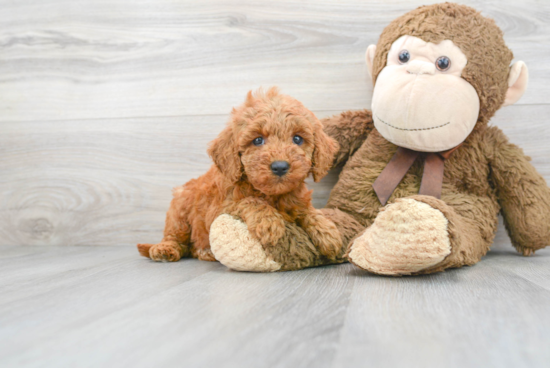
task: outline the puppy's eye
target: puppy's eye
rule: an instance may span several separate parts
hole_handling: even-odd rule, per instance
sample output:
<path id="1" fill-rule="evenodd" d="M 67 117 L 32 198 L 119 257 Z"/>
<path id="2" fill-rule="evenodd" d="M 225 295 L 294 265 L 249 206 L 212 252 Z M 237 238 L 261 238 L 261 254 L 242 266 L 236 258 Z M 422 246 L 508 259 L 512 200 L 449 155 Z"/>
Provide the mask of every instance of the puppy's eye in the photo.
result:
<path id="1" fill-rule="evenodd" d="M 298 145 L 302 145 L 304 141 L 303 138 L 297 135 L 296 134 L 293 138 L 293 142 Z"/>
<path id="2" fill-rule="evenodd" d="M 410 53 L 406 50 L 401 50 L 398 56 L 399 60 L 399 62 L 403 64 L 407 63 L 410 59 Z"/>
<path id="3" fill-rule="evenodd" d="M 264 144 L 265 142 L 264 138 L 262 137 L 258 137 L 256 138 L 251 142 L 256 146 L 260 146 Z"/>
<path id="4" fill-rule="evenodd" d="M 438 70 L 443 71 L 450 69 L 451 61 L 448 57 L 444 56 L 440 56 L 436 61 L 436 66 Z"/>

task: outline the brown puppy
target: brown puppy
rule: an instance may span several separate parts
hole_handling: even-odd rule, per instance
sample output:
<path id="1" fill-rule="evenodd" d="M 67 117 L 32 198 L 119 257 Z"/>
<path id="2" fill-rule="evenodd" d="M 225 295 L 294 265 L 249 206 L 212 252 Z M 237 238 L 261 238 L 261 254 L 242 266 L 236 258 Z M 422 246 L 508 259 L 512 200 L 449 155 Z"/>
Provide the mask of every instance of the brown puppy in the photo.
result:
<path id="1" fill-rule="evenodd" d="M 233 110 L 228 125 L 210 145 L 208 152 L 215 163 L 206 174 L 174 189 L 174 197 L 167 213 L 164 237 L 159 244 L 138 244 L 139 253 L 156 261 L 177 261 L 182 257 L 194 257 L 202 260 L 216 261 L 210 249 L 209 237 L 210 225 L 221 213 L 229 213 L 240 217 L 246 224 L 251 234 L 257 238 L 262 245 L 275 245 L 285 232 L 285 222 L 295 222 L 305 230 L 322 254 L 331 259 L 337 256 L 342 247 L 341 238 L 335 225 L 311 205 L 311 193 L 303 182 L 311 172 L 315 181 L 319 181 L 331 167 L 338 144 L 323 132 L 322 126 L 314 114 L 293 98 L 280 94 L 277 88 L 272 88 L 267 91 L 249 92 L 243 105 Z"/>

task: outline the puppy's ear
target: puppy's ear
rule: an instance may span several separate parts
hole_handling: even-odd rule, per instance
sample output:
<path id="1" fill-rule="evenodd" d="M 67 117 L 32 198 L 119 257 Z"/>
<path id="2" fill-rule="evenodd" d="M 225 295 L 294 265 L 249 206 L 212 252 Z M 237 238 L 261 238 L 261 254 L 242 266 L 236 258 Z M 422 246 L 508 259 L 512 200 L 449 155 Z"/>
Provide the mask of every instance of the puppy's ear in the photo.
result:
<path id="1" fill-rule="evenodd" d="M 313 154 L 313 163 L 312 172 L 314 181 L 317 182 L 321 180 L 328 172 L 328 171 L 332 166 L 334 160 L 334 156 L 338 151 L 339 147 L 338 143 L 324 132 L 322 124 L 317 120 L 314 124 L 314 142 L 315 146 Z"/>
<path id="2" fill-rule="evenodd" d="M 209 156 L 211 157 L 218 168 L 232 183 L 239 181 L 242 176 L 242 165 L 234 132 L 233 131 L 233 124 L 229 123 L 227 127 L 209 144 L 208 151 Z"/>

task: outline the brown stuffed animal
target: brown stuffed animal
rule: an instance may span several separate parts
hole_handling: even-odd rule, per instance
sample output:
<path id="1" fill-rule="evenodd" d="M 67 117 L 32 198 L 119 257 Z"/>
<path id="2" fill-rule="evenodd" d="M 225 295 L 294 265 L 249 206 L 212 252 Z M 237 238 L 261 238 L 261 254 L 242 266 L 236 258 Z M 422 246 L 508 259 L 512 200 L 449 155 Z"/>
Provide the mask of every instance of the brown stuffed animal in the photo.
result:
<path id="1" fill-rule="evenodd" d="M 333 223 L 311 205 L 311 192 L 303 182 L 311 172 L 316 182 L 325 176 L 330 167 L 338 147 L 336 142 L 325 134 L 318 119 L 297 100 L 279 93 L 276 87 L 265 92 L 249 93 L 244 104 L 233 110 L 228 125 L 210 145 L 209 153 L 215 163 L 206 174 L 175 189 L 167 215 L 163 240 L 157 244 L 138 244 L 139 253 L 156 261 L 177 261 L 182 257 L 193 257 L 208 261 L 216 261 L 210 249 L 209 234 L 211 222 L 222 213 L 232 213 L 243 219 L 247 225 L 241 231 L 250 232 L 255 243 L 246 249 L 247 264 L 261 264 L 262 270 L 277 270 L 277 265 L 272 262 L 262 263 L 261 257 L 262 247 L 274 247 L 285 233 L 285 221 L 299 226 L 314 243 L 314 250 L 328 260 L 333 260 L 341 252 L 342 242 L 339 232 Z"/>
<path id="2" fill-rule="evenodd" d="M 525 64 L 520 61 L 510 64 L 514 55 L 505 45 L 501 31 L 494 22 L 468 6 L 445 3 L 421 7 L 398 18 L 385 28 L 377 45 L 368 47 L 366 58 L 374 83 L 372 110 L 346 112 L 323 121 L 325 132 L 341 144 L 334 165 L 345 165 L 323 213 L 336 224 L 348 249 L 347 260 L 361 268 L 377 274 L 394 275 L 424 274 L 477 263 L 489 249 L 495 236 L 499 212 L 503 215 L 506 228 L 515 248 L 525 256 L 550 244 L 550 191 L 544 179 L 538 174 L 520 148 L 510 143 L 500 129 L 488 125 L 489 120 L 500 107 L 514 103 L 521 97 L 527 85 L 528 73 Z M 311 247 L 305 234 L 288 225 L 287 234 L 294 233 L 293 246 L 287 254 L 265 249 L 265 258 L 281 265 L 278 269 L 295 269 L 323 264 L 322 258 L 308 252 Z M 212 235 L 222 230 L 228 233 L 239 226 L 239 220 L 221 217 L 212 225 Z M 240 235 L 224 247 L 229 248 L 247 247 L 246 236 Z M 226 252 L 217 259 L 231 267 L 225 256 Z"/>

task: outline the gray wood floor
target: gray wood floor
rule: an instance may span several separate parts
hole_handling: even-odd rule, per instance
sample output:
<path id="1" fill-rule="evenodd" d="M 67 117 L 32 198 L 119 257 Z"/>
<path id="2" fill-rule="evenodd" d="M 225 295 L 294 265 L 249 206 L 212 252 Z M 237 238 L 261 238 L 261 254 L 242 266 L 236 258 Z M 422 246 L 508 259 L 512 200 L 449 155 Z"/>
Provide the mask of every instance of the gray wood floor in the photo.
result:
<path id="1" fill-rule="evenodd" d="M 358 366 L 381 367 L 550 367 L 550 248 L 528 258 L 517 256 L 501 226 L 492 251 L 476 266 L 425 277 L 387 278 L 368 275 L 347 264 L 288 273 L 252 274 L 231 272 L 219 264 L 188 260 L 172 264 L 156 264 L 138 256 L 134 244 L 159 241 L 172 188 L 204 173 L 210 164 L 205 145 L 222 129 L 231 107 L 240 104 L 248 90 L 278 84 L 284 92 L 301 100 L 320 117 L 370 106 L 372 89 L 364 64 L 364 52 L 391 20 L 409 10 L 434 0 L 318 0 L 314 1 L 160 0 L 0 0 L 0 311 L 0 367 L 331 367 Z M 464 2 L 496 20 L 517 60 L 526 61 L 530 71 L 529 89 L 517 105 L 500 110 L 492 121 L 532 157 L 534 166 L 550 181 L 550 1 L 473 0 Z M 312 184 L 315 205 L 322 208 L 339 173 L 333 172 L 320 183 Z"/>
<path id="2" fill-rule="evenodd" d="M 234 272 L 217 263 L 188 260 L 170 264 L 155 263 L 137 256 L 133 247 L 5 247 L 0 257 L 0 367 L 391 367 L 548 367 L 550 360 L 550 249 L 541 251 L 536 257 L 522 258 L 509 247 L 498 247 L 475 266 L 424 277 L 388 278 L 368 275 L 349 264 L 274 274 L 255 274 Z"/>

